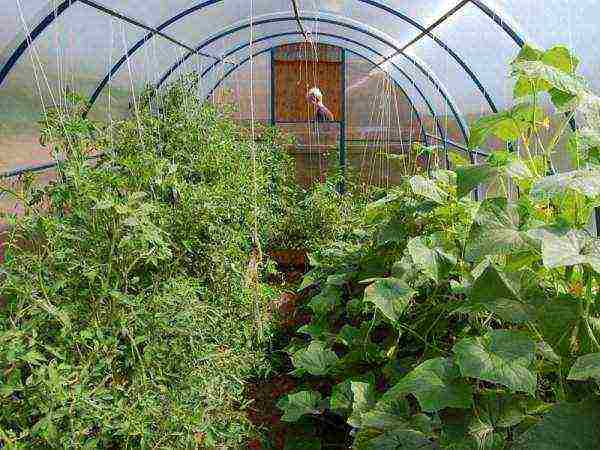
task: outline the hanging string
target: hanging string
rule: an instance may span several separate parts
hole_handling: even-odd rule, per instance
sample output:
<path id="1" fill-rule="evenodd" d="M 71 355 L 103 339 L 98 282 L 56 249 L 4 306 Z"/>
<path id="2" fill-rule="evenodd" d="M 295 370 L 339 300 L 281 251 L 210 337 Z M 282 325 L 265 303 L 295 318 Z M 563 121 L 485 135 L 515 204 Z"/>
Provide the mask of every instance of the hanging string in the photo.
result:
<path id="1" fill-rule="evenodd" d="M 259 229 L 258 224 L 259 218 L 258 201 L 257 156 L 256 146 L 255 123 L 254 85 L 254 1 L 250 0 L 250 44 L 249 48 L 250 54 L 249 62 L 250 66 L 249 86 L 250 94 L 251 138 L 250 144 L 253 185 L 253 222 L 252 233 L 253 253 L 250 259 L 248 269 L 248 281 L 253 292 L 255 307 L 255 318 L 258 330 L 258 336 L 261 341 L 264 334 L 261 313 L 260 302 L 258 273 L 261 265 L 263 256 L 259 236 Z"/>
<path id="2" fill-rule="evenodd" d="M 33 75 L 37 88 L 40 99 L 42 109 L 43 117 L 47 117 L 47 109 L 42 87 L 42 80 L 48 91 L 53 107 L 57 110 L 60 124 L 66 136 L 67 135 L 65 124 L 64 116 L 54 96 L 37 50 L 37 46 L 33 42 L 30 29 L 26 21 L 20 0 L 17 0 L 17 6 L 19 11 L 19 15 L 25 34 L 27 38 L 30 50 L 29 54 L 31 62 Z M 71 148 L 71 141 L 66 142 L 67 147 Z M 51 135 L 51 139 L 53 139 L 52 130 L 49 130 Z"/>
<path id="3" fill-rule="evenodd" d="M 363 170 L 364 169 L 366 173 L 365 186 L 365 190 L 368 185 L 368 177 L 369 169 L 366 165 L 366 156 L 370 146 L 372 139 L 370 139 L 369 134 L 373 128 L 373 124 L 377 102 L 378 101 L 371 102 L 370 118 L 368 124 L 368 130 L 366 138 L 363 149 L 361 164 L 360 175 L 362 180 Z M 378 77 L 377 84 L 377 88 L 376 92 L 381 92 L 382 79 Z M 377 138 L 377 133 L 375 132 L 373 137 Z M 379 72 L 377 68 L 375 74 Z"/>
<path id="4" fill-rule="evenodd" d="M 130 56 L 127 51 L 128 45 L 125 33 L 125 27 L 123 22 L 121 22 L 121 31 L 123 43 L 123 47 L 127 55 L 126 59 L 128 72 L 133 105 L 135 115 L 138 127 L 138 131 L 140 142 L 143 146 L 143 129 L 138 107 L 138 104 L 134 86 L 132 68 Z"/>

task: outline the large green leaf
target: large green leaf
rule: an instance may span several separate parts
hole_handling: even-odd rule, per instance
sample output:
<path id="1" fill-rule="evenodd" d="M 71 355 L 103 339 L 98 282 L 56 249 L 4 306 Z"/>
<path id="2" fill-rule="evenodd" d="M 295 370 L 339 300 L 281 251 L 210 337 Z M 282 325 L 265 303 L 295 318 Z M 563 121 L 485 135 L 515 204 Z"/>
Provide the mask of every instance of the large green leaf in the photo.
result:
<path id="1" fill-rule="evenodd" d="M 519 230 L 519 217 L 517 206 L 508 202 L 506 198 L 493 198 L 484 200 L 481 204 L 474 218 L 465 249 L 465 258 L 469 261 L 476 262 L 489 255 L 507 254 L 526 251 L 532 249 L 525 234 Z"/>
<path id="2" fill-rule="evenodd" d="M 518 284 L 505 273 L 500 268 L 494 264 L 490 263 L 485 268 L 481 274 L 475 280 L 470 290 L 469 298 L 476 302 L 486 303 L 498 299 L 507 299 L 520 300 L 519 288 Z"/>
<path id="3" fill-rule="evenodd" d="M 437 283 L 446 279 L 449 271 L 456 263 L 456 258 L 444 249 L 438 239 L 423 237 L 416 237 L 410 240 L 407 247 L 410 255 L 415 265 L 430 278 Z"/>
<path id="4" fill-rule="evenodd" d="M 600 169 L 582 169 L 550 176 L 544 178 L 535 183 L 532 188 L 530 194 L 534 199 L 550 199 L 568 192 L 573 191 L 581 194 L 587 197 L 595 197 L 600 195 Z"/>
<path id="5" fill-rule="evenodd" d="M 457 194 L 458 198 L 462 198 L 468 194 L 480 184 L 491 181 L 497 177 L 499 173 L 497 167 L 492 167 L 486 164 L 481 165 L 465 166 L 456 169 L 457 177 Z"/>
<path id="6" fill-rule="evenodd" d="M 347 346 L 347 347 L 351 347 L 360 341 L 362 335 L 361 330 L 357 328 L 347 324 L 342 327 L 342 328 L 337 335 L 336 338 L 337 341 Z"/>
<path id="7" fill-rule="evenodd" d="M 579 357 L 569 372 L 568 379 L 573 380 L 583 380 L 594 379 L 600 381 L 600 353 L 592 353 Z"/>
<path id="8" fill-rule="evenodd" d="M 315 376 L 321 376 L 325 375 L 335 366 L 339 359 L 333 351 L 325 347 L 323 343 L 319 341 L 314 341 L 305 349 L 298 350 L 291 358 L 293 364 L 296 369 L 303 370 Z"/>
<path id="9" fill-rule="evenodd" d="M 389 395 L 384 395 L 377 403 L 374 408 L 362 414 L 361 418 L 363 427 L 371 428 L 385 431 L 395 429 L 402 427 L 409 428 L 413 428 L 410 420 L 416 416 L 411 414 L 409 403 L 404 395 L 397 396 Z"/>
<path id="10" fill-rule="evenodd" d="M 518 331 L 494 330 L 487 333 L 483 337 L 465 338 L 460 341 L 454 346 L 453 350 L 457 358 L 457 362 L 463 376 L 475 378 L 504 385 L 515 391 L 521 391 L 534 394 L 537 384 L 537 375 L 531 370 L 535 357 L 535 342 L 526 334 Z"/>
<path id="11" fill-rule="evenodd" d="M 584 79 L 574 74 L 565 72 L 542 61 L 521 61 L 513 64 L 513 72 L 521 78 L 516 87 L 514 93 L 517 98 L 532 94 L 538 91 L 551 91 L 552 89 L 573 96 L 577 96 L 587 92 L 588 86 Z M 527 90 L 525 80 L 529 83 L 530 88 Z"/>
<path id="12" fill-rule="evenodd" d="M 339 303 L 341 296 L 341 290 L 337 287 L 332 285 L 328 285 L 321 293 L 313 297 L 309 302 L 309 306 L 313 311 L 316 316 L 324 316 L 333 310 L 335 306 Z"/>
<path id="13" fill-rule="evenodd" d="M 397 320 L 406 311 L 415 292 L 399 279 L 393 278 L 385 278 L 383 279 L 378 279 L 365 289 L 364 297 L 364 301 L 374 303 L 377 309 L 381 311 L 383 315 L 393 322 Z"/>
<path id="14" fill-rule="evenodd" d="M 544 54 L 544 50 L 539 48 L 534 47 L 531 43 L 525 43 L 521 48 L 515 59 L 511 63 L 526 61 L 536 61 L 541 60 Z"/>
<path id="15" fill-rule="evenodd" d="M 489 425 L 495 429 L 507 428 L 515 426 L 525 419 L 527 411 L 526 402 L 522 395 L 508 394 L 500 391 L 485 391 L 478 397 L 477 407 L 479 420 Z"/>
<path id="16" fill-rule="evenodd" d="M 346 412 L 351 411 L 353 403 L 353 396 L 351 384 L 351 380 L 346 380 L 334 386 L 332 390 L 330 401 L 330 408 L 335 411 L 341 412 L 342 413 Z"/>
<path id="17" fill-rule="evenodd" d="M 572 109 L 577 105 L 576 98 L 585 96 L 586 86 L 582 78 L 574 74 L 580 62 L 565 46 L 556 46 L 546 51 L 539 50 L 529 46 L 525 46 L 512 64 L 513 75 L 517 77 L 514 90 L 515 99 L 544 91 L 549 93 L 555 106 L 560 109 Z"/>
<path id="18" fill-rule="evenodd" d="M 375 405 L 375 391 L 374 386 L 370 383 L 364 382 L 352 381 L 350 385 L 352 396 L 352 412 L 347 422 L 352 426 L 357 428 L 362 426 L 362 415 L 369 410 Z"/>
<path id="19" fill-rule="evenodd" d="M 600 253 L 597 242 L 582 231 L 575 230 L 571 230 L 564 234 L 557 234 L 548 232 L 544 233 L 542 240 L 542 254 L 545 267 L 550 269 L 581 264 L 589 264 L 595 271 L 600 271 Z"/>
<path id="20" fill-rule="evenodd" d="M 356 450 L 396 450 L 400 449 L 407 450 L 432 450 L 436 448 L 425 434 L 418 431 L 400 428 L 402 429 L 386 432 L 381 434 L 376 437 L 370 437 L 367 431 L 358 434 L 353 447 Z"/>
<path id="21" fill-rule="evenodd" d="M 423 411 L 432 412 L 448 407 L 459 408 L 470 408 L 472 404 L 472 388 L 460 376 L 460 372 L 451 359 L 443 358 L 436 358 L 427 361 L 418 366 L 387 392 L 380 402 L 390 401 L 390 399 L 411 393 L 417 398 Z"/>
<path id="22" fill-rule="evenodd" d="M 517 140 L 526 132 L 534 126 L 534 120 L 537 122 L 543 115 L 543 111 L 539 108 L 529 104 L 518 104 L 509 110 L 483 117 L 474 122 L 471 126 L 469 141 L 469 149 L 475 149 L 485 143 L 487 139 L 493 136 L 505 142 L 511 142 Z"/>
<path id="23" fill-rule="evenodd" d="M 319 404 L 321 400 L 321 394 L 314 391 L 302 391 L 288 395 L 279 400 L 277 407 L 284 412 L 281 420 L 289 422 L 294 422 L 301 418 L 303 415 L 318 414 L 320 413 Z"/>
<path id="24" fill-rule="evenodd" d="M 596 343 L 600 337 L 600 321 L 597 307 L 593 307 L 591 311 L 587 311 L 582 298 L 564 295 L 559 297 L 541 300 L 536 307 L 536 318 L 541 332 L 548 344 L 553 348 L 555 352 L 562 356 L 581 355 L 598 351 L 598 347 Z"/>
<path id="25" fill-rule="evenodd" d="M 580 403 L 562 403 L 557 405 L 536 425 L 531 428 L 518 438 L 511 449 L 515 450 L 595 450 L 599 448 L 600 438 L 600 400 L 597 396 Z"/>
<path id="26" fill-rule="evenodd" d="M 544 52 L 540 59 L 545 64 L 556 68 L 566 73 L 575 73 L 580 63 L 579 58 L 573 54 L 571 52 L 568 48 L 563 45 L 557 45 Z"/>
<path id="27" fill-rule="evenodd" d="M 496 314 L 501 318 L 516 323 L 521 323 L 532 319 L 533 315 L 533 310 L 529 305 L 521 301 L 518 283 L 512 279 L 504 272 L 494 264 L 489 264 L 481 274 L 474 282 L 469 290 L 469 305 L 472 311 L 485 310 Z"/>

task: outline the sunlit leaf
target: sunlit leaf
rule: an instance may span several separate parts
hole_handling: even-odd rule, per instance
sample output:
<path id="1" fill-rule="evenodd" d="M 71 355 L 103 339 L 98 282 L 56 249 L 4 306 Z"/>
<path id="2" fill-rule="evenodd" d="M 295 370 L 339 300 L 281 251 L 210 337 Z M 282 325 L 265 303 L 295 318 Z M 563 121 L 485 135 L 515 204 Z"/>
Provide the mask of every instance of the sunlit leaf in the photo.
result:
<path id="1" fill-rule="evenodd" d="M 348 420 L 349 424 L 354 427 L 358 427 L 362 426 L 362 414 L 371 409 L 375 404 L 375 390 L 373 385 L 369 383 L 352 381 L 350 384 L 352 395 L 352 412 Z"/>
<path id="2" fill-rule="evenodd" d="M 598 242 L 581 231 L 571 230 L 564 234 L 557 234 L 548 232 L 543 235 L 542 244 L 542 253 L 544 265 L 550 269 L 581 264 L 589 264 L 596 272 L 600 271 L 600 252 Z"/>
<path id="3" fill-rule="evenodd" d="M 444 202 L 447 197 L 447 193 L 438 187 L 434 180 L 426 178 L 417 174 L 410 179 L 410 185 L 413 191 L 417 195 L 422 196 L 428 199 L 440 204 Z"/>
<path id="4" fill-rule="evenodd" d="M 600 195 L 600 169 L 581 169 L 573 171 L 545 177 L 534 184 L 530 194 L 533 198 L 540 199 L 549 199 L 564 194 L 570 190 L 579 193 L 588 197 L 594 197 Z"/>
<path id="5" fill-rule="evenodd" d="M 534 119 L 536 124 L 543 116 L 543 112 L 540 108 L 527 104 L 519 104 L 508 110 L 483 117 L 471 124 L 469 142 L 469 149 L 476 149 L 486 142 L 492 136 L 497 138 L 505 142 L 511 142 L 518 139 L 531 128 L 535 126 Z"/>

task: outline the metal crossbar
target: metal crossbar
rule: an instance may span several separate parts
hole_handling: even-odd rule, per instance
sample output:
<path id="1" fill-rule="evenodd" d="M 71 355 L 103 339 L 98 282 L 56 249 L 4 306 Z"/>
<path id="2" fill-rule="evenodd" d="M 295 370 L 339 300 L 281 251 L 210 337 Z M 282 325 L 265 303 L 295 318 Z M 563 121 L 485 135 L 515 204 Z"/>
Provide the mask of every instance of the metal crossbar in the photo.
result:
<path id="1" fill-rule="evenodd" d="M 380 66 L 399 54 L 404 52 L 411 46 L 426 36 L 430 36 L 431 32 L 437 27 L 443 23 L 451 17 L 466 5 L 471 0 L 463 0 L 455 6 L 450 10 L 436 20 L 436 21 L 426 28 L 413 39 L 398 50 L 393 53 L 385 58 L 380 62 L 375 66 L 380 68 Z"/>
<path id="2" fill-rule="evenodd" d="M 298 0 L 291 0 L 292 7 L 294 15 L 296 19 L 299 29 L 304 37 L 305 41 L 309 43 L 309 38 L 308 34 L 304 28 L 304 27 L 300 18 L 299 7 L 297 1 Z"/>
<path id="3" fill-rule="evenodd" d="M 177 45 L 189 51 L 217 61 L 222 61 L 222 58 L 201 52 L 191 46 L 176 39 L 170 35 L 143 23 L 136 19 L 128 16 L 121 12 L 116 11 L 92 0 L 77 0 L 80 2 L 99 11 L 116 18 L 141 28 L 153 34 L 161 37 L 176 45 Z"/>
<path id="4" fill-rule="evenodd" d="M 27 166 L 16 168 L 12 170 L 0 173 L 0 180 L 16 177 L 23 175 L 27 173 L 35 173 L 54 168 L 67 160 L 61 159 L 59 160 L 51 161 L 46 163 L 35 165 Z M 96 155 L 90 156 L 86 159 L 93 160 L 102 157 L 105 153 L 101 153 Z"/>

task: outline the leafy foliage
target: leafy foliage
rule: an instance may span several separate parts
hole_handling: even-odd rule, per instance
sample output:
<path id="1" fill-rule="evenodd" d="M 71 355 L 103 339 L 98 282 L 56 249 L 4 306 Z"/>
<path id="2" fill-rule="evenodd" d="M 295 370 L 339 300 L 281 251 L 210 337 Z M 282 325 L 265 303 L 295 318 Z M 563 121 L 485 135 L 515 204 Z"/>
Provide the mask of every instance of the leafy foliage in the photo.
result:
<path id="1" fill-rule="evenodd" d="M 366 208 L 357 237 L 314 252 L 305 282 L 319 283 L 321 295 L 336 294 L 326 308 L 312 308 L 310 325 L 320 328 L 318 342 L 304 335 L 289 347 L 302 353 L 316 344 L 336 355 L 320 375 L 294 373 L 324 396 L 323 409 L 306 420 L 315 423 L 337 417 L 352 428 L 353 449 L 441 448 L 448 449 L 590 449 L 597 447 L 600 331 L 598 252 L 600 240 L 588 232 L 588 219 L 600 200 L 597 180 L 600 118 L 597 98 L 575 72 L 580 61 L 561 45 L 545 51 L 525 46 L 512 64 L 517 106 L 477 121 L 471 127 L 471 148 L 499 142 L 501 146 L 492 150 L 484 164 L 458 167 L 455 172 L 436 170 L 428 177 L 418 175 L 404 180 Z M 568 148 L 572 156 L 572 172 L 557 174 L 554 164 L 557 150 Z M 487 187 L 487 198 L 475 202 L 468 194 L 482 184 Z M 567 132 L 572 117 L 584 117 L 580 130 Z M 539 97 L 546 95 L 555 108 L 553 112 L 543 108 Z M 368 395 L 357 395 L 356 386 L 361 386 Z"/>
<path id="2" fill-rule="evenodd" d="M 153 448 L 240 447 L 255 431 L 241 408 L 245 380 L 268 369 L 264 343 L 270 334 L 266 307 L 273 294 L 264 286 L 252 287 L 248 270 L 252 261 L 252 228 L 257 219 L 263 246 L 269 244 L 271 223 L 279 221 L 271 184 L 291 185 L 295 179 L 292 166 L 277 134 L 265 129 L 259 144 L 256 184 L 252 175 L 251 141 L 248 132 L 229 118 L 227 112 L 189 101 L 189 92 L 195 92 L 193 79 L 174 84 L 152 102 L 140 107 L 137 117 L 112 124 L 108 128 L 78 116 L 84 108 L 75 104 L 70 111 L 51 111 L 43 124 L 43 138 L 65 157 L 56 181 L 43 188 L 31 183 L 15 194 L 23 201 L 26 211 L 22 217 L 7 217 L 11 224 L 2 272 L 0 319 L 0 446 L 11 448 Z M 91 163 L 87 158 L 92 151 L 103 154 Z M 254 209 L 253 188 L 257 188 L 258 203 Z"/>

